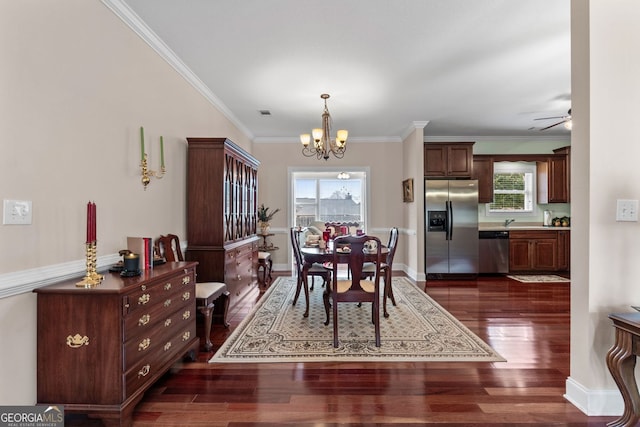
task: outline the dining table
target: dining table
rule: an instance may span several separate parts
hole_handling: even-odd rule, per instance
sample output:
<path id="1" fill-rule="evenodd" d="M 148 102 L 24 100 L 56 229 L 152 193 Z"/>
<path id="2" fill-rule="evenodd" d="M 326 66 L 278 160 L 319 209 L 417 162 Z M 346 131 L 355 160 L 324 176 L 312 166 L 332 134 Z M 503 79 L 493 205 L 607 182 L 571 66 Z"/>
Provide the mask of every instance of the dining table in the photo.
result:
<path id="1" fill-rule="evenodd" d="M 300 247 L 304 262 L 302 270 L 302 280 L 305 297 L 306 308 L 303 316 L 308 318 L 309 312 L 309 290 L 307 273 L 308 273 L 310 267 L 315 263 L 322 264 L 333 263 L 334 257 L 333 250 L 326 248 L 320 248 L 317 246 L 305 246 Z M 381 248 L 379 258 L 377 258 L 377 251 L 369 253 L 365 251 L 365 262 L 378 262 L 382 263 L 386 262 L 387 254 L 389 253 L 389 249 L 384 244 Z M 342 254 L 338 253 L 338 262 L 347 264 L 349 257 L 348 253 Z M 332 268 L 328 266 L 328 271 Z"/>

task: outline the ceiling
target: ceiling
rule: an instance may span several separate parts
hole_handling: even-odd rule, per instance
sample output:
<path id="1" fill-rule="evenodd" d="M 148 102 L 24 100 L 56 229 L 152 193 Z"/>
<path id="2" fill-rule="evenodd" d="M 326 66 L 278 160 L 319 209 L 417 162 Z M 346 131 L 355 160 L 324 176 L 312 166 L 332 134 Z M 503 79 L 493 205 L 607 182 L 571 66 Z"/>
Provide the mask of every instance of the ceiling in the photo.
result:
<path id="1" fill-rule="evenodd" d="M 570 132 L 560 125 L 544 131 L 540 129 L 556 122 L 534 118 L 565 115 L 570 107 L 570 0 L 223 0 L 102 0 L 120 15 L 129 15 L 129 24 L 141 34 L 192 80 L 255 142 L 298 140 L 298 135 L 319 126 L 323 105 L 320 94 L 329 93 L 328 105 L 333 121 L 333 129 L 349 129 L 349 140 L 399 141 L 420 122 L 426 123 L 425 136 L 568 138 Z M 260 110 L 268 110 L 270 115 L 261 115 Z"/>

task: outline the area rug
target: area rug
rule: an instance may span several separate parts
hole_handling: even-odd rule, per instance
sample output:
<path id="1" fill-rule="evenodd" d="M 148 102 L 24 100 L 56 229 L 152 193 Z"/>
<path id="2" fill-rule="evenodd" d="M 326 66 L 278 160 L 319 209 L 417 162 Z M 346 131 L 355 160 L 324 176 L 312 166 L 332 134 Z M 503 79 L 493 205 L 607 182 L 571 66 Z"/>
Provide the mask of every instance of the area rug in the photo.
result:
<path id="1" fill-rule="evenodd" d="M 538 283 L 553 282 L 555 283 L 570 282 L 570 279 L 555 275 L 508 275 L 507 277 L 522 283 Z"/>
<path id="2" fill-rule="evenodd" d="M 333 325 L 324 326 L 326 317 L 322 298 L 324 288 L 317 286 L 310 294 L 310 313 L 308 318 L 304 318 L 305 304 L 303 294 L 294 307 L 292 303 L 295 292 L 296 279 L 292 277 L 279 277 L 266 292 L 252 313 L 247 316 L 209 361 L 211 363 L 263 362 L 292 362 L 375 361 L 380 362 L 403 361 L 489 362 L 506 361 L 502 357 L 420 289 L 405 278 L 393 278 L 393 288 L 397 306 L 388 303 L 389 318 L 381 317 L 381 347 L 376 347 L 375 343 L 370 304 L 341 303 L 339 309 L 339 348 L 333 348 Z"/>

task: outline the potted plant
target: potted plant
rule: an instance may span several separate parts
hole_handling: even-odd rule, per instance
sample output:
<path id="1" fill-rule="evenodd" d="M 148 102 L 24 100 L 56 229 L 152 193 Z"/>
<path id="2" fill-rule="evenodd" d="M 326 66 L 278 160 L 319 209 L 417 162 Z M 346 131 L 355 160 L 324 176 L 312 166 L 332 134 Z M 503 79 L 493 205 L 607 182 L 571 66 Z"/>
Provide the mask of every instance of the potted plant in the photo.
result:
<path id="1" fill-rule="evenodd" d="M 258 215 L 258 219 L 260 223 L 261 234 L 265 235 L 269 233 L 270 222 L 276 213 L 280 211 L 279 207 L 270 211 L 270 207 L 266 207 L 262 203 L 259 208 L 257 213 Z"/>

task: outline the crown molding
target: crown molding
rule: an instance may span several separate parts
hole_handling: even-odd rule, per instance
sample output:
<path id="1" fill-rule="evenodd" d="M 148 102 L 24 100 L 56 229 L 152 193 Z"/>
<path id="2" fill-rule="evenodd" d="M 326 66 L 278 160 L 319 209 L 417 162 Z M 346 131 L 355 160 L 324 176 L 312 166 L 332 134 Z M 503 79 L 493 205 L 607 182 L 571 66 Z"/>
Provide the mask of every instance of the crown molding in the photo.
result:
<path id="1" fill-rule="evenodd" d="M 349 143 L 401 143 L 403 140 L 399 137 L 349 137 L 347 141 Z M 257 144 L 278 143 L 290 143 L 301 144 L 299 137 L 257 137 L 253 139 L 253 142 Z"/>
<path id="2" fill-rule="evenodd" d="M 249 140 L 253 139 L 253 134 L 226 106 L 190 69 L 144 22 L 130 7 L 121 0 L 100 0 L 107 7 L 165 60 L 170 65 L 207 100 L 238 128 L 241 132 L 245 134 Z"/>
<path id="3" fill-rule="evenodd" d="M 424 136 L 424 142 L 504 142 L 534 142 L 538 141 L 559 142 L 571 143 L 571 139 L 570 135 L 566 136 L 430 136 Z"/>

